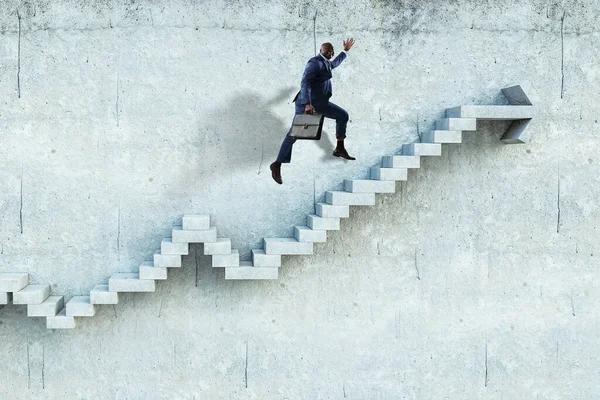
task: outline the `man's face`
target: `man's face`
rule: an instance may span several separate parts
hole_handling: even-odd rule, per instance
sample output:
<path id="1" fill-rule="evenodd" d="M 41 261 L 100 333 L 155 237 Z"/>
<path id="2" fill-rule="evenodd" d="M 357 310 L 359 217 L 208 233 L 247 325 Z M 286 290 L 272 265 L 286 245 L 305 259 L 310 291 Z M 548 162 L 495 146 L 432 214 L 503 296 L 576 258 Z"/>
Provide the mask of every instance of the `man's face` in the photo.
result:
<path id="1" fill-rule="evenodd" d="M 327 59 L 329 60 L 335 55 L 333 46 L 329 45 L 324 45 L 321 49 L 321 54 Z"/>

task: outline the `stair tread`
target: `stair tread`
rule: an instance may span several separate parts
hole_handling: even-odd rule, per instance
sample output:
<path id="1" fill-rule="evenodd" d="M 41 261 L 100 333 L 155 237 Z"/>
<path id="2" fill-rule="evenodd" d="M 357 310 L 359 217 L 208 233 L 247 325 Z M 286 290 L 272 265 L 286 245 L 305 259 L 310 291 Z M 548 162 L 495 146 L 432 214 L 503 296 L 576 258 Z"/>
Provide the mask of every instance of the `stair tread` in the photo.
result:
<path id="1" fill-rule="evenodd" d="M 139 280 L 139 273 L 137 272 L 119 272 L 113 274 L 110 279 L 116 279 L 135 280 Z"/>
<path id="2" fill-rule="evenodd" d="M 28 285 L 17 292 L 13 292 L 13 304 L 28 304 L 40 304 L 48 298 L 50 293 L 50 285 Z"/>
<path id="3" fill-rule="evenodd" d="M 263 238 L 265 253 L 268 255 L 281 254 L 296 255 L 313 254 L 313 248 L 312 243 L 299 241 L 295 238 L 291 237 L 287 237 L 283 238 Z"/>
<path id="4" fill-rule="evenodd" d="M 66 303 L 69 304 L 89 304 L 89 302 L 90 296 L 74 296 Z"/>
<path id="5" fill-rule="evenodd" d="M 252 249 L 252 255 L 253 265 L 260 267 L 281 267 L 281 255 L 275 254 L 266 254 L 265 249 Z"/>
<path id="6" fill-rule="evenodd" d="M 91 290 L 90 295 L 90 302 L 94 304 L 118 304 L 118 292 L 112 292 L 109 290 L 109 286 L 108 282 L 103 284 L 98 284 Z"/>
<path id="7" fill-rule="evenodd" d="M 27 286 L 29 282 L 29 273 L 11 272 L 7 273 L 0 273 L 0 292 L 16 292 Z"/>
<path id="8" fill-rule="evenodd" d="M 376 179 L 344 179 L 344 185 L 345 191 L 355 193 L 395 193 L 395 182 Z"/>
<path id="9" fill-rule="evenodd" d="M 181 226 L 174 226 L 171 232 L 174 243 L 215 243 L 217 240 L 217 232 L 216 227 L 210 227 L 207 229 L 185 229 Z"/>
<path id="10" fill-rule="evenodd" d="M 46 288 L 49 288 L 49 285 L 28 285 L 19 291 L 18 293 L 37 293 L 45 291 Z"/>
<path id="11" fill-rule="evenodd" d="M 330 217 L 322 217 L 316 214 L 312 213 L 308 213 L 307 215 L 312 218 L 319 219 L 338 219 L 340 218 Z"/>
<path id="12" fill-rule="evenodd" d="M 155 279 L 141 279 L 138 272 L 120 272 L 112 275 L 109 280 L 109 291 L 114 292 L 151 292 L 155 291 Z"/>
<path id="13" fill-rule="evenodd" d="M 55 316 L 51 317 L 47 317 L 47 329 L 75 329 L 76 325 L 75 317 L 69 316 L 66 315 L 66 308 L 64 308 Z"/>
<path id="14" fill-rule="evenodd" d="M 307 214 L 307 224 L 311 229 L 316 230 L 340 230 L 340 218 L 334 217 L 327 217 L 329 218 L 322 217 L 316 214 Z"/>
<path id="15" fill-rule="evenodd" d="M 291 237 L 282 237 L 280 238 L 264 238 L 265 241 L 283 243 L 298 242 L 295 238 Z"/>
<path id="16" fill-rule="evenodd" d="M 315 205 L 316 214 L 322 217 L 327 218 L 349 218 L 349 210 L 350 210 L 349 206 L 332 205 L 325 202 L 320 202 Z M 319 215 L 323 213 L 325 215 Z"/>
<path id="17" fill-rule="evenodd" d="M 355 193 L 344 191 L 325 191 L 326 202 L 333 205 L 354 206 L 360 206 L 375 205 L 375 193 L 371 192 L 363 193 Z"/>
<path id="18" fill-rule="evenodd" d="M 294 232 L 296 239 L 300 242 L 305 243 L 309 243 L 326 242 L 327 238 L 327 230 L 323 229 L 313 229 L 309 226 L 294 226 Z"/>
<path id="19" fill-rule="evenodd" d="M 27 307 L 27 315 L 30 317 L 51 317 L 56 315 L 60 309 L 64 308 L 64 296 L 50 296 L 40 304 L 29 304 Z"/>
<path id="20" fill-rule="evenodd" d="M 402 144 L 402 153 L 408 155 L 418 155 L 422 157 L 427 156 L 441 156 L 442 152 L 442 143 L 436 143 L 414 142 L 416 143 Z"/>
<path id="21" fill-rule="evenodd" d="M 188 230 L 205 230 L 210 228 L 210 215 L 191 214 L 187 214 L 182 217 L 182 222 L 181 226 Z"/>
<path id="22" fill-rule="evenodd" d="M 90 291 L 95 292 L 109 292 L 108 289 L 108 283 L 103 283 L 105 284 L 99 284 L 95 285 L 93 289 Z"/>
<path id="23" fill-rule="evenodd" d="M 86 316 L 89 317 L 94 316 L 98 308 L 98 305 L 92 304 L 90 300 L 90 296 L 75 296 L 67 302 L 65 308 L 67 317 L 82 317 Z"/>
<path id="24" fill-rule="evenodd" d="M 212 255 L 212 267 L 217 268 L 221 268 L 236 267 L 240 264 L 239 255 L 239 251 L 233 248 L 229 254 L 216 254 Z"/>

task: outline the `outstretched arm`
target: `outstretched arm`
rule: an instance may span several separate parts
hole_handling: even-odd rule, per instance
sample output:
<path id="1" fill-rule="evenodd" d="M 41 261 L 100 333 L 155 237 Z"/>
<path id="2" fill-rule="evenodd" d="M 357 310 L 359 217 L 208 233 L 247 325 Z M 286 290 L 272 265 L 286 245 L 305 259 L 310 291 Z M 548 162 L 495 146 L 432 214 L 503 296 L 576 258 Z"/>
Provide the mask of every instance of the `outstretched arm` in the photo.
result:
<path id="1" fill-rule="evenodd" d="M 331 62 L 332 69 L 337 67 L 346 59 L 347 55 L 346 53 L 350 50 L 354 43 L 354 39 L 350 38 L 344 41 L 343 40 L 343 45 L 344 51 L 342 52 L 333 60 Z"/>
<path id="2" fill-rule="evenodd" d="M 331 65 L 332 69 L 337 68 L 347 57 L 346 52 L 344 51 L 340 53 L 331 61 Z"/>

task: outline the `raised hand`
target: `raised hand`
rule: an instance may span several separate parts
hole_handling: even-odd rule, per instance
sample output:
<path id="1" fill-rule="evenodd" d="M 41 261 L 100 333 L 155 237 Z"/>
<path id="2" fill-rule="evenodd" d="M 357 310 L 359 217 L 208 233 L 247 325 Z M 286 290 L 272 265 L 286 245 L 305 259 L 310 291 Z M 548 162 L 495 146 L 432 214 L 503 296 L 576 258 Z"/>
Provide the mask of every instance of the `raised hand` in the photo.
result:
<path id="1" fill-rule="evenodd" d="M 355 42 L 353 38 L 346 39 L 348 40 L 343 41 L 343 46 L 345 51 L 349 51 Z"/>

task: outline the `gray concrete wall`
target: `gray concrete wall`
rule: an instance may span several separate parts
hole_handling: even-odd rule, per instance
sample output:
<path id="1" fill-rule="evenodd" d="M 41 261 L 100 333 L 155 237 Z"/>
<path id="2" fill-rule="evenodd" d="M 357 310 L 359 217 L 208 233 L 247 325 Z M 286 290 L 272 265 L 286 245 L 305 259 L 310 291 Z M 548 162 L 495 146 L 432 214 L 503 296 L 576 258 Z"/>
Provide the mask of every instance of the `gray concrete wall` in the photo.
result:
<path id="1" fill-rule="evenodd" d="M 393 195 L 380 196 L 378 206 L 356 210 L 312 257 L 285 259 L 278 282 L 225 282 L 222 271 L 211 270 L 199 246 L 154 294 L 124 295 L 117 307 L 103 307 L 95 318 L 81 321 L 76 331 L 47 331 L 42 320 L 25 318 L 25 307 L 7 306 L 0 311 L 0 398 L 116 398 L 388 399 L 392 398 L 591 399 L 600 397 L 600 306 L 599 261 L 600 131 L 599 2 L 493 1 L 404 2 L 359 0 L 322 4 L 313 1 L 109 2 L 2 1 L 0 18 L 0 271 L 29 271 L 33 283 L 52 283 L 52 292 L 69 296 L 84 293 L 116 271 L 135 270 L 184 213 L 210 213 L 222 236 L 230 237 L 244 255 L 265 236 L 286 236 L 327 189 L 339 188 L 343 178 L 366 176 L 367 168 L 430 128 L 448 106 L 502 102 L 498 89 L 511 83 L 532 82 L 538 115 L 529 127 L 530 143 L 507 147 L 498 142 L 504 123 L 480 124 L 477 133 L 465 134 L 464 144 L 445 147 L 442 158 L 426 160 Z M 283 168 L 284 186 L 273 184 L 268 169 L 294 113 L 291 101 L 307 59 L 314 54 L 314 42 L 332 41 L 339 52 L 343 38 L 351 36 L 358 40 L 347 61 L 334 74 L 334 99 L 351 113 L 347 146 L 359 159 L 352 164 L 331 158 L 334 124 L 326 124 L 327 139 L 296 145 L 292 166 Z"/>

